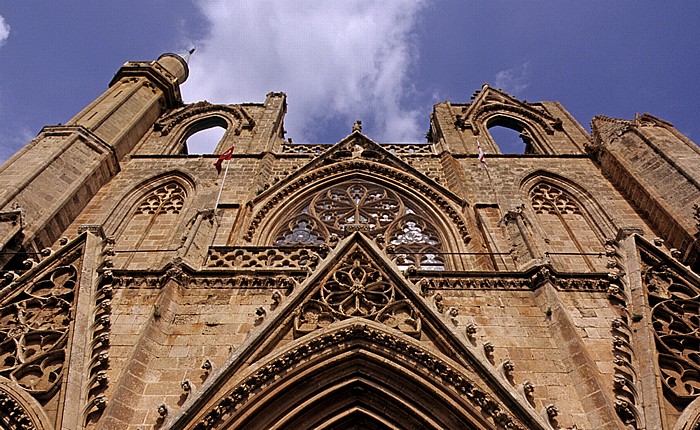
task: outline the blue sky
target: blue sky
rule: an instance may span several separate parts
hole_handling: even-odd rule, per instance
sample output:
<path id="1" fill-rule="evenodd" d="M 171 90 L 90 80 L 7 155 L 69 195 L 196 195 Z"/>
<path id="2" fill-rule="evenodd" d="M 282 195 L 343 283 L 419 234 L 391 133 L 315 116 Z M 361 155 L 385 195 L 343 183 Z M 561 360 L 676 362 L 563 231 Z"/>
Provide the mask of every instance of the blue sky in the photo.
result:
<path id="1" fill-rule="evenodd" d="M 229 1 L 221 0 L 201 1 L 169 0 L 102 2 L 9 0 L 0 5 L 0 161 L 8 157 L 37 134 L 43 125 L 64 123 L 105 90 L 111 78 L 125 60 L 153 60 L 165 51 L 183 52 L 196 45 L 197 51 L 191 60 L 191 77 L 181 88 L 186 103 L 205 99 L 221 103 L 262 102 L 269 91 L 285 91 L 288 95 L 287 130 L 295 142 L 335 142 L 348 134 L 355 119 L 362 119 L 365 133 L 379 142 L 423 141 L 433 104 L 443 100 L 464 103 L 485 81 L 527 101 L 558 100 L 587 128 L 592 117 L 599 114 L 627 119 L 645 111 L 668 121 L 693 140 L 700 143 L 700 2 L 604 1 L 428 1 L 291 1 L 285 0 Z"/>

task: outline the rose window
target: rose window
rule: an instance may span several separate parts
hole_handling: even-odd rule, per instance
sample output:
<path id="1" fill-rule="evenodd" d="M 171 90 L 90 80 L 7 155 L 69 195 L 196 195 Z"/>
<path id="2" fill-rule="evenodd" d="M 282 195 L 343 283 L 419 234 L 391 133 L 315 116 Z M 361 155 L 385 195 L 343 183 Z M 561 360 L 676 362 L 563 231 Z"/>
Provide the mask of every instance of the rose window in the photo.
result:
<path id="1" fill-rule="evenodd" d="M 444 270 L 445 264 L 442 254 L 442 243 L 433 225 L 417 207 L 406 201 L 396 192 L 376 184 L 358 181 L 353 181 L 332 186 L 317 192 L 300 205 L 300 209 L 290 214 L 279 230 L 274 234 L 274 245 L 317 245 L 327 242 L 330 235 L 334 234 L 341 238 L 355 231 L 360 231 L 373 238 L 381 234 L 385 235 L 387 249 L 390 256 L 403 270 L 411 266 L 425 270 Z"/>

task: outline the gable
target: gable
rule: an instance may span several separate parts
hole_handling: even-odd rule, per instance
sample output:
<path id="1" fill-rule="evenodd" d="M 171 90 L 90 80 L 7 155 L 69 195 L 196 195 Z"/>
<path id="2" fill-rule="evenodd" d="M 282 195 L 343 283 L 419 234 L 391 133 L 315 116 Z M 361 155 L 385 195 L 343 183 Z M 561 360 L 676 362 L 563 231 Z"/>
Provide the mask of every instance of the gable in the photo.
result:
<path id="1" fill-rule="evenodd" d="M 436 218 L 443 218 L 445 224 L 452 224 L 449 228 L 457 231 L 465 245 L 470 240 L 466 220 L 462 214 L 463 209 L 469 205 L 466 201 L 458 197 L 392 154 L 359 133 L 355 132 L 322 155 L 282 181 L 276 184 L 247 204 L 248 214 L 247 228 L 243 238 L 249 242 L 270 242 L 269 231 L 279 224 L 280 214 L 294 209 L 312 193 L 345 181 L 354 180 L 377 184 L 399 194 L 410 195 L 412 200 L 417 201 L 433 212 Z"/>
<path id="2" fill-rule="evenodd" d="M 516 428 L 547 428 L 525 398 L 472 347 L 458 337 L 435 308 L 427 302 L 375 245 L 358 232 L 341 242 L 308 278 L 275 308 L 249 338 L 205 384 L 195 398 L 189 399 L 167 428 L 292 428 L 306 415 L 322 422 L 338 420 L 346 414 L 363 412 L 371 415 L 374 403 L 353 395 L 358 391 L 371 393 L 394 407 L 415 405 L 417 417 L 425 415 L 418 428 L 494 428 L 502 424 Z M 382 417 L 400 428 L 416 428 L 396 415 L 388 414 Z M 426 399 L 412 398 L 415 393 L 432 398 L 432 404 L 442 412 L 422 410 Z M 321 413 L 320 403 L 325 411 L 336 410 L 338 416 Z"/>

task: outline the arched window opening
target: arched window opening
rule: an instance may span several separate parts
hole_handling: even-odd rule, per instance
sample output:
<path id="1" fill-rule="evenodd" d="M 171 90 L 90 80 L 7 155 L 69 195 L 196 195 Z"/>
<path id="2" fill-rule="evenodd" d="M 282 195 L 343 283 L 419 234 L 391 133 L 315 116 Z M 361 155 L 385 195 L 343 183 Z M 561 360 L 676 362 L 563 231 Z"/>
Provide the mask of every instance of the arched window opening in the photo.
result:
<path id="1" fill-rule="evenodd" d="M 488 122 L 487 128 L 492 138 L 503 154 L 537 154 L 539 153 L 533 144 L 533 140 L 529 131 L 519 122 L 506 118 L 498 117 Z"/>
<path id="2" fill-rule="evenodd" d="M 184 142 L 182 149 L 182 154 L 213 154 L 226 132 L 228 125 L 222 118 L 216 117 L 212 117 L 200 121 L 189 127 L 185 135 Z"/>
<path id="3" fill-rule="evenodd" d="M 298 209 L 289 214 L 273 236 L 273 243 L 278 246 L 318 245 L 327 242 L 332 233 L 340 238 L 356 231 L 360 231 L 372 238 L 382 235 L 386 238 L 386 249 L 389 256 L 400 268 L 405 269 L 411 266 L 424 270 L 445 270 L 445 263 L 442 256 L 443 247 L 435 228 L 426 215 L 413 204 L 394 191 L 377 184 L 357 180 L 334 185 L 319 191 L 305 200 Z"/>
<path id="4" fill-rule="evenodd" d="M 548 250 L 553 261 L 563 269 L 577 272 L 588 271 L 605 271 L 604 249 L 599 237 L 583 212 L 578 202 L 567 192 L 551 184 L 545 183 L 540 183 L 533 188 L 530 193 L 531 205 L 545 234 Z"/>
<path id="5" fill-rule="evenodd" d="M 168 240 L 172 237 L 173 227 L 176 223 L 183 208 L 186 197 L 186 192 L 178 182 L 170 182 L 159 187 L 150 193 L 139 202 L 133 211 L 129 220 L 117 239 L 116 248 L 118 252 L 115 261 L 115 267 L 125 267 L 130 264 L 139 266 L 151 264 L 154 257 L 161 257 L 163 252 L 168 252 L 169 247 Z"/>
<path id="6" fill-rule="evenodd" d="M 188 138 L 185 145 L 186 154 L 213 154 L 218 144 L 225 133 L 226 129 L 217 126 L 196 133 Z"/>

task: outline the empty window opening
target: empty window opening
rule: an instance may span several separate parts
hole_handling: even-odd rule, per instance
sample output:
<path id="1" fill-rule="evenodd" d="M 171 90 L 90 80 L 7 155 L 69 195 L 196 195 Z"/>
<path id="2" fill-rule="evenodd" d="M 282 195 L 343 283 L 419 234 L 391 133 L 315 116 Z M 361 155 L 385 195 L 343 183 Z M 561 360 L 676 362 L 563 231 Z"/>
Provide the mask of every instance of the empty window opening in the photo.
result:
<path id="1" fill-rule="evenodd" d="M 532 136 L 529 131 L 519 122 L 509 118 L 497 117 L 487 123 L 488 130 L 492 138 L 500 150 L 504 154 L 538 154 L 539 152 L 534 148 Z"/>
<path id="2" fill-rule="evenodd" d="M 198 131 L 188 137 L 183 148 L 184 154 L 213 154 L 215 150 L 227 130 L 220 126 L 216 126 Z"/>
<path id="3" fill-rule="evenodd" d="M 525 154 L 527 145 L 524 140 L 523 140 L 519 131 L 509 128 L 501 126 L 495 126 L 489 129 L 490 134 L 502 153 L 507 154 Z"/>

